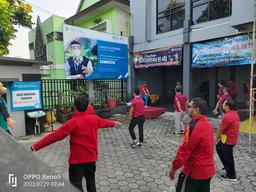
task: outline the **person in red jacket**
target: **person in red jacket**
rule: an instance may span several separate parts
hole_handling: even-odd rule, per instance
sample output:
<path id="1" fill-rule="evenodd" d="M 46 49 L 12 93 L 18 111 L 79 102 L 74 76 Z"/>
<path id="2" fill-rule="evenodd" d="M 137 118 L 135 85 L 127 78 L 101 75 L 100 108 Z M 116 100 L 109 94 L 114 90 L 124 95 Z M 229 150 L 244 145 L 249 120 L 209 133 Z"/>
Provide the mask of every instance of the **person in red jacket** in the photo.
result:
<path id="1" fill-rule="evenodd" d="M 219 99 L 223 94 L 224 96 L 224 91 L 223 90 L 226 85 L 225 81 L 219 81 L 218 84 L 218 92 L 217 99 Z"/>
<path id="2" fill-rule="evenodd" d="M 134 97 L 131 102 L 131 105 L 128 118 L 131 119 L 129 126 L 129 130 L 131 137 L 133 141 L 131 145 L 131 147 L 137 147 L 135 146 L 143 147 L 142 143 L 144 138 L 143 137 L 143 126 L 145 121 L 144 114 L 144 102 L 142 98 L 140 96 L 140 90 L 138 89 L 136 89 L 133 94 Z M 136 139 L 136 135 L 135 134 L 134 129 L 136 125 L 138 125 L 139 133 L 139 140 Z"/>
<path id="3" fill-rule="evenodd" d="M 219 97 L 219 98 L 213 111 L 214 116 L 215 115 L 218 115 L 218 111 L 219 109 L 219 113 L 220 113 L 218 117 L 221 118 L 223 115 L 223 105 L 224 101 L 225 101 L 230 98 L 230 96 L 228 92 L 228 88 L 226 87 L 224 87 L 223 90 L 223 95 Z"/>
<path id="4" fill-rule="evenodd" d="M 147 109 L 148 105 L 148 102 L 150 95 L 147 83 L 146 82 L 145 80 L 142 85 L 140 87 L 140 96 L 143 100 L 144 101 L 144 105 Z"/>
<path id="5" fill-rule="evenodd" d="M 69 169 L 69 179 L 71 183 L 80 190 L 83 191 L 82 184 L 82 180 L 84 176 L 86 180 L 86 187 L 88 192 L 95 192 L 96 190 L 95 180 L 96 162 L 98 158 L 98 128 L 102 128 L 113 127 L 117 125 L 122 125 L 120 122 L 102 119 L 95 115 L 85 115 L 88 104 L 88 98 L 85 96 L 80 96 L 75 100 L 74 105 L 79 114 L 75 117 L 66 122 L 59 128 L 53 132 L 47 135 L 31 147 L 32 151 L 37 151 L 55 142 L 59 141 L 70 135 L 70 146 Z"/>
<path id="6" fill-rule="evenodd" d="M 226 113 L 225 113 L 216 137 L 216 143 L 217 141 L 216 149 L 219 157 L 226 171 L 226 175 L 221 175 L 221 179 L 235 181 L 237 180 L 236 175 L 234 160 L 233 153 L 233 149 L 236 144 L 237 144 L 239 135 L 239 129 L 240 119 L 238 113 L 234 110 L 236 110 L 236 106 L 234 101 L 232 100 L 227 100 L 223 103 L 223 107 Z"/>
<path id="7" fill-rule="evenodd" d="M 169 175 L 171 179 L 174 179 L 176 171 L 180 168 L 184 167 L 179 176 L 178 181 L 176 188 L 176 192 L 186 191 L 187 192 L 210 192 L 210 182 L 215 173 L 214 156 L 214 137 L 213 139 L 214 130 L 212 126 L 205 116 L 204 114 L 206 110 L 206 102 L 200 98 L 193 98 L 188 105 L 189 109 L 189 113 L 192 118 L 191 122 L 189 124 L 189 130 L 188 137 L 184 138 L 184 142 L 179 146 L 175 159 L 173 160 Z"/>
<path id="8" fill-rule="evenodd" d="M 182 120 L 184 116 L 184 114 L 186 110 L 187 97 L 182 93 L 182 87 L 180 86 L 176 86 L 175 90 L 174 105 L 174 120 L 175 128 L 176 130 L 172 133 L 175 134 L 183 134 L 184 130 L 184 125 Z"/>
<path id="9" fill-rule="evenodd" d="M 237 93 L 237 86 L 235 81 L 233 80 L 235 79 L 230 79 L 229 84 L 229 93 L 231 97 L 234 101 L 236 101 Z"/>

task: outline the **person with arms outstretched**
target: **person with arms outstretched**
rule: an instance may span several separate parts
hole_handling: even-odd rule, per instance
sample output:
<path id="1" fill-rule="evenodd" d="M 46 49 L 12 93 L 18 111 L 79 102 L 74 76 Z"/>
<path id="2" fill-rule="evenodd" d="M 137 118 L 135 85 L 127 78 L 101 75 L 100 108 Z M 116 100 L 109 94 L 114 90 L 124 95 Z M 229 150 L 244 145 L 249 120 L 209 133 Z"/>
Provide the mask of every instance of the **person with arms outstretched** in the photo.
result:
<path id="1" fill-rule="evenodd" d="M 96 166 L 96 162 L 98 158 L 98 129 L 101 128 L 113 127 L 118 126 L 123 124 L 117 121 L 105 120 L 95 115 L 85 114 L 86 112 L 89 101 L 87 96 L 83 95 L 75 99 L 74 105 L 79 114 L 63 124 L 62 126 L 53 132 L 47 135 L 31 147 L 32 151 L 37 151 L 51 144 L 61 140 L 70 135 L 70 146 L 69 169 L 69 179 L 71 183 L 81 191 L 83 191 L 82 184 L 82 180 L 84 176 L 86 180 L 86 187 L 88 192 L 96 192 L 95 176 Z"/>

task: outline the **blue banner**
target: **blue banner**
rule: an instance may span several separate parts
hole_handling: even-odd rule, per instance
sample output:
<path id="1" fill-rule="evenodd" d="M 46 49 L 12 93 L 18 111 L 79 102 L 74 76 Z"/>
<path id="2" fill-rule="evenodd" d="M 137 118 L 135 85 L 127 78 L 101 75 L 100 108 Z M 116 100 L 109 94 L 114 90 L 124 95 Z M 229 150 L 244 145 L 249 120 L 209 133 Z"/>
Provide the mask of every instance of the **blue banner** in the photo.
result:
<path id="1" fill-rule="evenodd" d="M 95 66 L 96 70 L 86 79 L 124 79 L 128 77 L 128 65 L 126 65 L 128 62 L 128 49 L 127 45 L 123 44 L 114 43 L 105 41 L 97 41 L 98 55 L 98 62 L 96 68 Z"/>
<path id="2" fill-rule="evenodd" d="M 129 38 L 112 34 L 104 33 L 83 28 L 68 25 L 64 25 L 64 43 L 65 66 L 66 78 L 69 79 L 126 79 L 128 76 L 128 39 Z"/>
<path id="3" fill-rule="evenodd" d="M 251 63 L 251 55 L 253 46 L 252 37 L 249 35 L 239 35 L 241 36 L 230 37 L 215 41 L 206 42 L 200 43 L 194 43 L 192 46 L 192 68 L 202 68 L 213 67 L 224 66 L 245 65 Z"/>
<path id="4" fill-rule="evenodd" d="M 40 109 L 42 108 L 41 89 L 41 83 L 40 81 L 36 81 L 34 82 L 13 82 L 10 87 L 11 105 L 11 110 L 14 111 L 19 111 L 36 109 Z"/>

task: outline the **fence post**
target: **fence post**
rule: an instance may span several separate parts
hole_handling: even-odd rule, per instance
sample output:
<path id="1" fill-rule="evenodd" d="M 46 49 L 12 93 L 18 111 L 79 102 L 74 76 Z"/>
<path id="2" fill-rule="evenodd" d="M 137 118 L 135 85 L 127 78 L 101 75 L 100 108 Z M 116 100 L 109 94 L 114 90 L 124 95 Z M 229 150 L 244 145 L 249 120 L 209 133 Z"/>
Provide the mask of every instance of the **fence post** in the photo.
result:
<path id="1" fill-rule="evenodd" d="M 124 101 L 124 81 L 125 80 L 121 79 L 121 100 Z"/>

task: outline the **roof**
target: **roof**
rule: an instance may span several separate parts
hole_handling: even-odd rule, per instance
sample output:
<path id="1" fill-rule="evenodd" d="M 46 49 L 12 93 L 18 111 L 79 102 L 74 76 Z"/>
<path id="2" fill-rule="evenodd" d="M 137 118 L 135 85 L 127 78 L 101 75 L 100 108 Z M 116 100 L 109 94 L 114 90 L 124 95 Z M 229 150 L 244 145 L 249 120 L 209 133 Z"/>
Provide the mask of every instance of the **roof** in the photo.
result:
<path id="1" fill-rule="evenodd" d="M 39 65 L 39 66 L 52 64 L 52 62 L 46 61 L 37 60 L 29 59 L 18 58 L 10 57 L 0 57 L 0 65 L 4 65 L 17 66 L 26 66 Z"/>
<path id="2" fill-rule="evenodd" d="M 99 8 L 103 7 L 108 4 L 112 2 L 114 3 L 121 4 L 128 6 L 130 5 L 128 4 L 130 4 L 128 0 L 101 0 L 87 8 L 65 20 L 65 23 L 70 24 L 71 24 L 76 20 L 89 14 Z M 84 0 L 81 0 L 79 5 L 78 10 L 81 8 L 83 1 Z"/>

